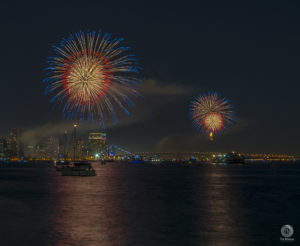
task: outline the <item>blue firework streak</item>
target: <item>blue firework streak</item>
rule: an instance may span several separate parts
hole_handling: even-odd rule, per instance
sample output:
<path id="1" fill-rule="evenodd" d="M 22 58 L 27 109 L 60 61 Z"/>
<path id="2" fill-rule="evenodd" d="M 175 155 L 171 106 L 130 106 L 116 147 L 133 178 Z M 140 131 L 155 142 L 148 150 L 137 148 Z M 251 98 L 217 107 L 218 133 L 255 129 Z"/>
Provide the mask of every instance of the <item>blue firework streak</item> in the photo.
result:
<path id="1" fill-rule="evenodd" d="M 201 94 L 194 99 L 191 103 L 190 108 L 190 113 L 191 119 L 196 128 L 205 132 L 209 132 L 211 140 L 216 133 L 219 133 L 228 127 L 233 126 L 235 119 L 235 114 L 233 110 L 233 106 L 229 102 L 227 99 L 221 96 L 216 92 L 210 92 L 206 94 Z"/>
<path id="2" fill-rule="evenodd" d="M 97 121 L 101 124 L 104 124 L 105 120 L 110 118 L 117 123 L 116 109 L 120 108 L 128 114 L 130 114 L 126 107 L 134 105 L 131 99 L 140 95 L 136 89 L 140 81 L 137 76 L 141 68 L 139 67 L 134 55 L 128 54 L 129 48 L 120 46 L 120 42 L 124 39 L 113 39 L 111 34 L 105 33 L 104 35 L 101 31 L 95 32 L 84 32 L 80 32 L 63 39 L 58 46 L 54 46 L 54 50 L 57 56 L 48 58 L 47 78 L 43 81 L 46 85 L 45 93 L 52 95 L 51 102 L 63 105 L 62 110 L 65 116 L 72 118 L 88 119 L 92 121 Z"/>

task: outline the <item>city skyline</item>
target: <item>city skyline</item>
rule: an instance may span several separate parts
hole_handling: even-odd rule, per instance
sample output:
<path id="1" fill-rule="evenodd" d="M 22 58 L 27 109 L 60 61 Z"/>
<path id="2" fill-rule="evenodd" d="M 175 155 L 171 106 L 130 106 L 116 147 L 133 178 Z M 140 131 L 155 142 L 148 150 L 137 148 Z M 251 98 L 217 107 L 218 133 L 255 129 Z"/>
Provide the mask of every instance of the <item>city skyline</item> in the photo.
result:
<path id="1" fill-rule="evenodd" d="M 24 128 L 13 128 L 10 133 L 7 137 L 0 136 L 0 161 L 4 162 L 35 161 L 40 161 L 81 160 L 88 160 L 92 161 L 103 160 L 117 160 L 119 161 L 132 160 L 173 161 L 171 162 L 190 161 L 223 161 L 223 158 L 231 153 L 243 156 L 248 162 L 259 161 L 265 162 L 280 161 L 296 161 L 300 159 L 300 156 L 288 155 L 280 153 L 238 153 L 234 151 L 228 153 L 219 151 L 212 151 L 208 152 L 202 151 L 155 151 L 132 152 L 124 149 L 109 142 L 105 132 L 97 131 L 91 131 L 86 139 L 78 138 L 77 132 L 78 128 L 78 124 L 74 124 L 73 132 L 69 133 L 66 130 L 63 135 L 55 137 L 53 136 L 43 138 L 34 145 L 28 145 L 24 144 L 22 135 Z"/>
<path id="2" fill-rule="evenodd" d="M 62 134 L 54 135 L 49 135 L 47 134 L 34 139 L 32 142 L 27 142 L 23 135 L 24 129 L 22 128 L 12 128 L 7 136 L 0 136 L 0 159 L 6 161 L 10 159 L 11 161 L 26 160 L 48 160 L 71 159 L 74 155 L 74 146 L 76 149 L 76 158 L 83 159 L 88 158 L 92 160 L 100 158 L 104 154 L 109 154 L 110 149 L 115 149 L 121 153 L 114 153 L 113 156 L 130 156 L 136 158 L 143 158 L 152 157 L 157 155 L 166 156 L 170 159 L 180 156 L 189 159 L 199 155 L 210 156 L 214 154 L 223 154 L 234 152 L 237 150 L 230 150 L 226 151 L 218 150 L 210 150 L 206 151 L 202 149 L 189 151 L 180 149 L 176 151 L 172 150 L 163 151 L 159 150 L 133 151 L 128 149 L 124 149 L 120 146 L 116 146 L 113 142 L 111 142 L 107 133 L 101 129 L 95 129 L 84 134 L 78 134 L 79 124 L 74 124 L 71 130 L 66 131 Z M 248 152 L 239 153 L 252 160 L 256 159 L 261 160 L 268 158 L 283 159 L 296 160 L 300 159 L 300 155 L 278 152 Z"/>

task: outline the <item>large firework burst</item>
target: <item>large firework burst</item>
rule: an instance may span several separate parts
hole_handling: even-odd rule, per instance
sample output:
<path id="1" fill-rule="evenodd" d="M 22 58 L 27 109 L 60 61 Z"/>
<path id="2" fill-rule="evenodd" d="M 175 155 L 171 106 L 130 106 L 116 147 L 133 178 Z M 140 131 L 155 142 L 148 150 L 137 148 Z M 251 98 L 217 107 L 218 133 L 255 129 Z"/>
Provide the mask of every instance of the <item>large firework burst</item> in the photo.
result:
<path id="1" fill-rule="evenodd" d="M 116 108 L 121 108 L 128 114 L 127 106 L 133 105 L 131 98 L 139 95 L 135 88 L 139 81 L 136 75 L 140 69 L 133 55 L 126 54 L 129 49 L 128 47 L 122 47 L 119 45 L 122 39 L 112 39 L 111 34 L 102 34 L 100 30 L 99 32 L 79 32 L 61 41 L 60 45 L 53 48 L 58 56 L 48 58 L 49 67 L 46 69 L 50 72 L 45 80 L 46 85 L 46 93 L 54 94 L 51 101 L 63 104 L 63 113 L 70 118 L 79 117 L 83 119 L 97 120 L 104 125 L 104 120 L 111 117 L 115 122 L 117 119 L 116 112 Z"/>
<path id="2" fill-rule="evenodd" d="M 194 124 L 197 128 L 209 133 L 210 138 L 212 141 L 214 135 L 229 126 L 231 126 L 234 120 L 234 114 L 232 105 L 230 105 L 227 99 L 219 96 L 216 92 L 209 92 L 208 94 L 204 94 L 197 97 L 192 102 L 190 107 L 191 117 Z"/>

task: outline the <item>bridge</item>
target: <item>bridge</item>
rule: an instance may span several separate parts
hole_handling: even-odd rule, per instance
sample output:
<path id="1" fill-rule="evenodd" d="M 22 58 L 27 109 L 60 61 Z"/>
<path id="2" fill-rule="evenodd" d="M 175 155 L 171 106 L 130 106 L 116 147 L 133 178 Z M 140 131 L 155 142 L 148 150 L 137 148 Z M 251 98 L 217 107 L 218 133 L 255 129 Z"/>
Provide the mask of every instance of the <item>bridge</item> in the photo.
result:
<path id="1" fill-rule="evenodd" d="M 96 154 L 95 157 L 101 159 L 107 159 L 105 158 L 114 159 L 139 159 L 140 157 L 140 156 L 132 152 L 126 150 L 116 145 L 109 145 L 108 147 L 103 150 L 103 151 Z"/>

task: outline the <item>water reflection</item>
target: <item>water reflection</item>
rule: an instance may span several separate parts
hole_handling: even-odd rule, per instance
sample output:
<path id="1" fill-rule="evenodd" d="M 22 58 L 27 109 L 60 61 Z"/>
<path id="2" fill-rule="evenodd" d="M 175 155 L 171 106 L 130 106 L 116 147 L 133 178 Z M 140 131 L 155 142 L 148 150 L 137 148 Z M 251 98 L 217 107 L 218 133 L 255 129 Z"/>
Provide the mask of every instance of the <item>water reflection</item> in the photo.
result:
<path id="1" fill-rule="evenodd" d="M 97 167 L 97 172 L 98 176 L 94 177 L 59 177 L 56 186 L 56 192 L 54 213 L 52 217 L 53 228 L 52 243 L 57 246 L 70 245 L 78 246 L 87 245 L 126 245 L 125 227 L 123 225 L 122 201 L 118 194 L 119 187 L 118 180 L 118 169 L 102 168 Z"/>
<path id="2" fill-rule="evenodd" d="M 244 232 L 242 222 L 245 223 L 240 203 L 236 196 L 239 192 L 239 184 L 234 174 L 229 175 L 226 167 L 222 166 L 196 167 L 161 167 L 133 166 L 117 164 L 112 164 L 108 167 L 96 166 L 98 177 L 58 177 L 56 189 L 56 205 L 54 209 L 52 243 L 57 246 L 68 245 L 82 246 L 99 245 L 197 245 L 201 242 L 205 245 L 241 245 Z"/>
<path id="3" fill-rule="evenodd" d="M 84 246 L 95 245 L 107 246 L 112 245 L 147 245 L 193 245 L 193 239 L 190 235 L 194 229 L 193 222 L 195 218 L 194 209 L 194 195 L 191 191 L 194 172 L 189 168 L 183 167 L 181 172 L 176 168 L 136 166 L 117 164 L 112 164 L 102 167 L 96 167 L 97 177 L 58 177 L 57 181 L 54 213 L 52 217 L 52 225 L 51 244 L 59 246 L 66 245 Z"/>
<path id="4" fill-rule="evenodd" d="M 204 169 L 198 173 L 197 184 L 198 188 L 196 193 L 197 199 L 198 214 L 197 231 L 198 239 L 205 245 L 246 245 L 243 241 L 244 235 L 245 233 L 242 226 L 242 221 L 244 224 L 244 215 L 241 209 L 238 193 L 239 193 L 240 185 L 237 181 L 237 177 L 228 174 L 228 166 L 220 165 L 212 165 Z"/>
<path id="5" fill-rule="evenodd" d="M 174 166 L 113 164 L 103 166 L 96 165 L 97 177 L 61 177 L 52 166 L 36 165 L 30 167 L 2 168 L 0 174 L 0 212 L 1 216 L 0 231 L 0 244 L 12 246 L 38 246 L 42 245 L 61 246 L 69 245 L 76 246 L 116 246 L 162 246 L 169 245 L 176 246 L 189 245 L 275 245 L 279 242 L 280 228 L 286 222 L 297 228 L 300 216 L 299 210 L 300 202 L 298 198 L 300 183 L 300 166 L 282 164 L 275 167 L 268 165 L 228 165 Z"/>

